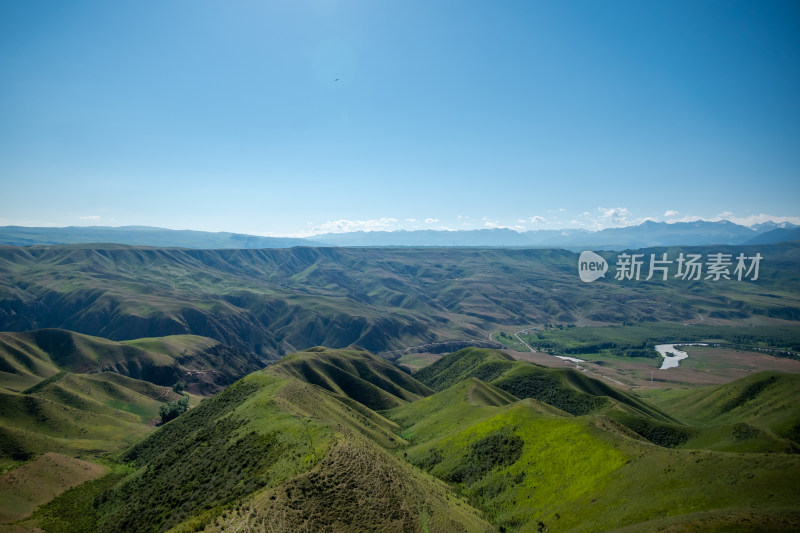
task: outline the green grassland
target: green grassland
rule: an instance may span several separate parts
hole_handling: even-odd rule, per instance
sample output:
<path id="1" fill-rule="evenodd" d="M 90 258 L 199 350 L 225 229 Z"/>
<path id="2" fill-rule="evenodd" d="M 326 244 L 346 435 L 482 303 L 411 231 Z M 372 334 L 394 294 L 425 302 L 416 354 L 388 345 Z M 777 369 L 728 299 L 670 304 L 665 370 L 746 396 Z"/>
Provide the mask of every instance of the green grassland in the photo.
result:
<path id="1" fill-rule="evenodd" d="M 659 421 L 670 422 L 675 421 L 658 409 L 643 402 L 633 395 L 613 388 L 600 381 L 587 377 L 571 369 L 560 369 L 546 368 L 527 362 L 515 360 L 500 350 L 468 348 L 449 355 L 418 371 L 414 376 L 435 390 L 441 390 L 468 378 L 477 378 L 519 398 L 534 398 L 571 414 L 578 415 L 607 410 L 611 412 L 631 412 L 649 417 Z"/>
<path id="2" fill-rule="evenodd" d="M 158 420 L 161 405 L 181 398 L 170 386 L 180 379 L 186 379 L 192 388 L 198 388 L 197 376 L 229 361 L 232 366 L 202 385 L 220 390 L 218 383 L 233 382 L 233 372 L 242 372 L 234 350 L 228 352 L 214 340 L 198 337 L 174 337 L 119 343 L 62 330 L 39 330 L 23 333 L 0 333 L 0 469 L 12 468 L 45 452 L 60 452 L 71 456 L 96 457 L 123 449 L 150 432 Z M 155 349 L 147 350 L 135 344 Z"/>
<path id="3" fill-rule="evenodd" d="M 81 484 L 91 479 L 101 477 L 109 471 L 107 467 L 54 453 L 47 453 L 39 456 L 15 470 L 0 476 L 0 523 L 15 521 L 25 518 L 38 506 L 49 501 L 59 494 L 70 488 Z"/>
<path id="4" fill-rule="evenodd" d="M 9 528 L 52 531 L 215 531 L 245 529 L 272 531 L 460 531 L 737 530 L 748 524 L 765 531 L 798 531 L 800 518 L 794 494 L 799 477 L 800 413 L 795 406 L 798 379 L 779 372 L 758 373 L 722 386 L 632 393 L 593 379 L 586 373 L 516 361 L 501 350 L 456 347 L 497 341 L 520 351 L 514 331 L 538 350 L 610 362 L 636 359 L 658 365 L 651 346 L 659 342 L 708 341 L 788 358 L 797 357 L 800 312 L 800 246 L 786 243 L 759 247 L 682 248 L 683 252 L 763 253 L 765 259 L 758 282 L 616 281 L 579 282 L 575 253 L 558 250 L 296 248 L 284 250 L 188 250 L 100 245 L 0 247 L 0 329 L 16 333 L 0 333 L 0 473 L 21 476 L 49 452 L 106 462 L 111 473 L 68 490 Z M 180 379 L 192 395 L 192 409 L 156 429 L 160 406 L 181 397 L 170 387 Z M 375 353 L 423 364 L 412 352 L 451 353 L 411 375 Z"/>
<path id="5" fill-rule="evenodd" d="M 163 403 L 180 397 L 170 389 L 111 373 L 84 375 L 67 373 L 58 382 L 52 382 L 29 394 L 0 392 L 0 466 L 7 468 L 47 451 L 57 451 L 68 455 L 93 457 L 125 448 L 151 431 L 152 425 L 157 421 L 160 407 Z"/>
<path id="6" fill-rule="evenodd" d="M 687 424 L 698 426 L 719 426 L 731 429 L 725 439 L 713 444 L 706 442 L 706 447 L 713 446 L 720 449 L 735 449 L 747 446 L 753 446 L 760 442 L 769 441 L 779 452 L 788 448 L 796 454 L 800 449 L 790 444 L 800 442 L 800 408 L 796 400 L 800 385 L 800 375 L 773 372 L 761 372 L 725 385 L 693 391 L 682 391 L 668 398 L 655 398 L 651 400 Z"/>
<path id="7" fill-rule="evenodd" d="M 610 357 L 659 357 L 653 346 L 663 343 L 686 342 L 708 342 L 739 349 L 760 350 L 781 357 L 800 359 L 800 328 L 793 326 L 763 326 L 756 327 L 695 324 L 643 323 L 600 327 L 552 327 L 528 331 L 519 335 L 534 349 L 556 355 Z"/>
<path id="8" fill-rule="evenodd" d="M 296 377 L 337 394 L 349 397 L 374 410 L 381 410 L 394 407 L 408 401 L 413 401 L 434 392 L 391 363 L 362 350 L 341 350 L 333 352 L 317 346 L 297 354 L 285 356 L 272 370 L 283 375 Z"/>
<path id="9" fill-rule="evenodd" d="M 708 444 L 729 453 L 721 453 L 702 448 L 701 438 L 664 446 L 656 446 L 617 421 L 621 419 L 632 425 L 632 410 L 615 413 L 606 407 L 575 417 L 534 400 L 494 406 L 477 406 L 468 401 L 463 393 L 466 382 L 460 382 L 427 399 L 389 411 L 388 416 L 399 423 L 412 446 L 405 452 L 412 463 L 457 486 L 475 506 L 486 511 L 492 523 L 509 531 L 537 531 L 541 524 L 552 531 L 607 530 L 658 517 L 672 516 L 672 523 L 691 524 L 695 518 L 678 518 L 702 510 L 721 509 L 711 523 L 729 523 L 738 511 L 758 510 L 760 519 L 770 523 L 771 507 L 780 519 L 773 530 L 792 531 L 798 524 L 797 515 L 781 525 L 784 511 L 794 509 L 791 494 L 800 466 L 796 455 L 772 452 L 795 452 L 796 443 L 784 437 L 780 449 L 764 450 L 764 446 L 738 446 L 737 454 L 713 437 Z M 682 429 L 690 433 L 737 439 L 734 425 L 750 418 L 745 411 L 729 415 L 727 430 L 697 421 L 692 426 L 664 422 L 646 415 L 647 411 L 658 413 L 660 409 L 647 409 L 642 401 L 636 419 L 650 422 L 637 428 L 655 441 L 648 430 L 669 428 Z M 787 409 L 785 392 L 797 390 L 793 376 L 779 375 L 787 380 L 776 399 L 760 398 L 768 405 L 774 405 L 775 416 L 785 428 L 795 421 L 794 409 Z M 755 410 L 762 403 L 742 391 L 753 391 L 752 384 L 745 382 L 730 386 L 739 392 L 735 395 L 724 387 L 713 392 L 723 398 L 749 398 L 738 410 L 748 404 Z M 427 403 L 432 414 L 441 411 L 435 406 L 446 403 L 446 416 L 433 418 L 439 422 L 422 422 L 421 407 Z M 452 369 L 458 353 L 441 360 Z M 514 441 L 521 442 L 519 454 L 513 462 Z M 742 434 L 737 438 L 751 441 L 759 436 Z M 695 398 L 686 398 L 687 404 L 695 405 Z M 477 360 L 474 353 L 463 359 Z M 671 409 L 669 413 L 678 414 L 682 409 Z M 780 491 L 780 501 L 773 500 Z"/>
<path id="10" fill-rule="evenodd" d="M 706 390 L 653 396 L 653 404 L 575 372 L 547 369 L 512 359 L 497 350 L 469 349 L 454 352 L 413 376 L 361 349 L 333 350 L 318 347 L 298 353 L 240 380 L 118 454 L 119 465 L 107 476 L 70 490 L 40 508 L 19 527 L 48 526 L 47 531 L 227 531 L 231 530 L 294 531 L 507 531 L 593 531 L 631 528 L 710 531 L 754 526 L 752 530 L 792 531 L 800 527 L 794 492 L 800 475 L 800 455 L 796 451 L 797 410 L 789 403 L 798 385 L 796 377 L 772 372 Z M 72 378 L 69 374 L 42 390 Z M 669 440 L 683 431 L 687 439 Z"/>

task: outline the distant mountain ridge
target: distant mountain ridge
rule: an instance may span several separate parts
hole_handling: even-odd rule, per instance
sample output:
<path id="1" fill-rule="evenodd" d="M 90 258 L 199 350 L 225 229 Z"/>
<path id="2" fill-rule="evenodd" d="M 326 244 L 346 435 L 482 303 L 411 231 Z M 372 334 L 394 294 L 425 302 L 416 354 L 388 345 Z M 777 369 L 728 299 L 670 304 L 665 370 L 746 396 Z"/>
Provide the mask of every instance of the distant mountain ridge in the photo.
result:
<path id="1" fill-rule="evenodd" d="M 312 238 L 321 243 L 339 246 L 447 246 L 496 247 L 547 247 L 573 249 L 588 248 L 617 250 L 658 246 L 729 244 L 744 244 L 764 232 L 772 230 L 774 226 L 762 225 L 759 230 L 725 221 L 713 222 L 701 221 L 672 223 L 647 221 L 637 226 L 609 228 L 593 232 L 582 229 L 540 230 L 521 232 L 506 228 L 485 229 L 466 231 L 437 231 L 431 230 L 409 231 L 380 231 L 317 235 Z"/>
<path id="2" fill-rule="evenodd" d="M 390 247 L 545 247 L 573 249 L 587 248 L 617 250 L 658 246 L 697 246 L 717 244 L 733 245 L 774 243 L 800 239 L 799 226 L 789 223 L 766 222 L 749 227 L 724 220 L 715 222 L 703 221 L 673 223 L 646 221 L 639 225 L 591 231 L 582 229 L 540 230 L 520 232 L 507 228 L 499 228 L 456 231 L 432 230 L 363 231 L 321 234 L 306 238 L 266 237 L 235 233 L 168 229 L 140 226 L 106 227 L 99 226 L 58 228 L 9 226 L 0 227 L 0 244 L 16 246 L 109 243 L 141 246 L 207 249 L 242 249 L 287 248 L 298 246 Z"/>
<path id="3" fill-rule="evenodd" d="M 104 226 L 76 227 L 36 227 L 6 226 L 0 228 L 0 244 L 19 246 L 107 243 L 141 246 L 207 249 L 229 249 L 287 248 L 294 246 L 307 246 L 315 244 L 306 239 L 267 237 L 225 232 L 210 232 L 187 230 L 173 230 L 155 227 L 137 226 L 108 227 Z"/>

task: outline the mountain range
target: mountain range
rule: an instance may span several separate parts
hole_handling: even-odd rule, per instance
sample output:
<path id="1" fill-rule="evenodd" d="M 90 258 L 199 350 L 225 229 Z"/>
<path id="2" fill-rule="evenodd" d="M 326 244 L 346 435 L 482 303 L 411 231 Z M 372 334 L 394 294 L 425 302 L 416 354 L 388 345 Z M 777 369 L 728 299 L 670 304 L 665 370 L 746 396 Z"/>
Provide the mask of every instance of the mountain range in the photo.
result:
<path id="1" fill-rule="evenodd" d="M 393 248 L 302 248 L 262 250 L 219 250 L 163 249 L 107 245 L 0 247 L 0 332 L 58 328 L 118 341 L 175 335 L 198 335 L 244 350 L 260 361 L 318 345 L 340 348 L 355 344 L 393 359 L 408 349 L 441 353 L 472 345 L 488 345 L 490 332 L 500 326 L 556 323 L 578 325 L 660 321 L 680 323 L 708 320 L 800 321 L 800 259 L 796 242 L 771 245 L 656 248 L 638 250 L 644 257 L 696 252 L 704 257 L 714 253 L 763 255 L 758 281 L 674 279 L 675 264 L 667 280 L 616 280 L 611 276 L 586 284 L 578 278 L 578 254 L 564 250 L 537 249 Z M 611 265 L 614 255 L 605 252 Z"/>
<path id="2" fill-rule="evenodd" d="M 701 221 L 672 223 L 648 221 L 636 226 L 609 228 L 597 231 L 578 229 L 518 231 L 501 228 L 461 231 L 418 230 L 414 231 L 363 231 L 321 234 L 306 238 L 267 237 L 225 232 L 218 233 L 137 226 L 113 227 L 69 227 L 61 228 L 8 226 L 0 227 L 0 244 L 20 246 L 99 243 L 111 243 L 142 246 L 208 249 L 236 249 L 285 248 L 297 246 L 440 247 L 547 247 L 573 249 L 586 248 L 616 250 L 657 246 L 733 244 L 768 244 L 800 239 L 800 228 L 790 223 L 767 222 L 748 227 L 723 220 L 716 222 Z"/>

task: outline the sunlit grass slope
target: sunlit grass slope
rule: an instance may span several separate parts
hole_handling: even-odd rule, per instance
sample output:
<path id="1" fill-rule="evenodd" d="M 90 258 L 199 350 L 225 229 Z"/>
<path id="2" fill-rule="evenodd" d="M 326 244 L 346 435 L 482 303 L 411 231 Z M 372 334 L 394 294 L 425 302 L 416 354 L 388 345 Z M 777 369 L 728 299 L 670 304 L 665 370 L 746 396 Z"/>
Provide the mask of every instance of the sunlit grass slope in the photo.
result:
<path id="1" fill-rule="evenodd" d="M 685 423 L 704 430 L 699 436 L 687 444 L 731 451 L 747 451 L 751 450 L 800 452 L 800 404 L 796 401 L 800 387 L 800 376 L 775 372 L 761 372 L 727 384 L 684 393 L 664 399 L 655 399 L 663 408 Z"/>
<path id="2" fill-rule="evenodd" d="M 159 417 L 159 409 L 164 402 L 174 401 L 179 397 L 169 386 L 185 375 L 186 369 L 179 361 L 200 365 L 211 358 L 207 350 L 216 346 L 216 341 L 199 337 L 186 337 L 144 340 L 144 344 L 175 348 L 175 352 L 150 350 L 62 330 L 39 330 L 23 333 L 0 333 L 0 467 L 7 468 L 40 454 L 51 451 L 76 456 L 92 456 L 122 449 L 148 433 Z M 146 378 L 161 385 L 136 378 Z"/>
<path id="3" fill-rule="evenodd" d="M 433 391 L 392 363 L 363 350 L 332 350 L 319 347 L 286 356 L 271 367 L 271 371 L 286 376 L 292 376 L 304 381 L 317 385 L 331 392 L 349 397 L 372 409 L 379 410 L 395 407 L 409 401 L 413 401 L 433 393 Z"/>
<path id="4" fill-rule="evenodd" d="M 15 521 L 27 517 L 39 505 L 50 500 L 67 489 L 103 475 L 108 471 L 106 467 L 55 453 L 46 453 L 29 462 L 17 469 L 0 476 L 0 523 Z"/>
<path id="5" fill-rule="evenodd" d="M 388 451 L 405 445 L 398 425 L 354 399 L 362 394 L 370 398 L 375 389 L 384 391 L 363 378 L 352 386 L 368 389 L 369 394 L 342 389 L 333 391 L 294 377 L 287 369 L 330 359 L 330 366 L 355 369 L 371 367 L 375 376 L 361 375 L 374 381 L 381 376 L 396 376 L 399 380 L 383 384 L 408 394 L 411 387 L 426 392 L 411 376 L 392 373 L 370 354 L 359 350 L 343 351 L 318 350 L 290 356 L 284 368 L 279 364 L 248 376 L 169 423 L 127 451 L 122 460 L 132 461 L 136 471 L 104 496 L 98 510 L 99 531 L 187 530 L 246 527 L 274 531 L 338 531 L 348 523 L 352 531 L 380 530 L 425 531 L 491 531 L 491 527 L 443 483 L 421 472 Z M 400 405 L 408 401 L 394 396 Z"/>
<path id="6" fill-rule="evenodd" d="M 60 379 L 52 381 L 48 380 L 28 393 L 0 392 L 0 465 L 9 466 L 48 451 L 55 451 L 70 455 L 95 455 L 122 449 L 147 434 L 158 419 L 160 406 L 165 402 L 176 400 L 179 396 L 170 389 L 112 373 L 82 374 L 59 373 Z"/>
<path id="7" fill-rule="evenodd" d="M 787 454 L 723 453 L 705 450 L 671 449 L 654 445 L 603 414 L 574 416 L 532 399 L 491 405 L 470 401 L 470 392 L 478 381 L 471 378 L 425 399 L 385 412 L 386 416 L 401 425 L 401 434 L 410 446 L 396 451 L 418 467 L 457 487 L 495 526 L 506 531 L 602 531 L 666 517 L 687 527 L 701 519 L 691 513 L 714 514 L 721 522 L 741 523 L 747 513 L 754 512 L 766 523 L 780 516 L 778 531 L 791 531 L 800 523 L 792 517 L 794 485 L 800 472 L 800 456 Z"/>
<path id="8" fill-rule="evenodd" d="M 575 415 L 586 414 L 615 408 L 640 414 L 665 422 L 673 421 L 667 414 L 626 392 L 613 388 L 598 380 L 587 377 L 572 369 L 554 369 L 542 367 L 529 362 L 515 360 L 500 350 L 477 348 L 465 348 L 442 358 L 415 373 L 414 377 L 436 390 L 441 390 L 469 377 L 473 377 L 494 385 L 518 398 L 534 398 Z"/>

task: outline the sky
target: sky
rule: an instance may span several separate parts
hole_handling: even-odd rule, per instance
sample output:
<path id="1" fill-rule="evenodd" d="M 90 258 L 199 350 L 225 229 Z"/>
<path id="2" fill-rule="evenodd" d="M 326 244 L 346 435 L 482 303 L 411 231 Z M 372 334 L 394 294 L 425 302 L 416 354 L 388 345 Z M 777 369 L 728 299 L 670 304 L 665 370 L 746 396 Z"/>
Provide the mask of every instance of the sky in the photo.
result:
<path id="1" fill-rule="evenodd" d="M 800 4 L 796 1 L 599 1 L 293 0 L 139 0 L 135 2 L 3 0 L 0 4 L 0 225 L 49 226 L 146 226 L 284 236 L 360 230 L 513 228 L 519 230 L 574 228 L 598 229 L 656 221 L 728 220 L 749 225 L 767 220 L 800 222 Z"/>

